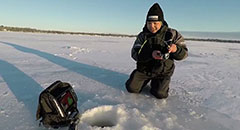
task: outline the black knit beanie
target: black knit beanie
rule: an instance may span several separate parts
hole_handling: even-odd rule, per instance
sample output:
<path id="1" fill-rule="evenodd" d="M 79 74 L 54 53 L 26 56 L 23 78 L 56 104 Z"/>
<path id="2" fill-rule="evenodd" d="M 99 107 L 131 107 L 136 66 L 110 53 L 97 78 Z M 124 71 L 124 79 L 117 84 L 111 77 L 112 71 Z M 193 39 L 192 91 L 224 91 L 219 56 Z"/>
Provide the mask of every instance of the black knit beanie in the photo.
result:
<path id="1" fill-rule="evenodd" d="M 164 21 L 164 17 L 163 12 L 158 3 L 155 3 L 149 10 L 148 12 L 146 21 L 162 21 L 163 22 Z"/>

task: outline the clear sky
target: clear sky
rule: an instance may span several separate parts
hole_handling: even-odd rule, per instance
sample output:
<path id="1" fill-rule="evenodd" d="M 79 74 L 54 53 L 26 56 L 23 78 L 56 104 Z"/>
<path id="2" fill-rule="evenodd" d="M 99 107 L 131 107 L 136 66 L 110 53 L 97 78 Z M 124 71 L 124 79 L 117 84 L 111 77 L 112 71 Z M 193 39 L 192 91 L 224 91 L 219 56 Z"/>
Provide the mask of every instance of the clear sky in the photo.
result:
<path id="1" fill-rule="evenodd" d="M 145 23 L 145 20 L 148 9 L 156 2 L 158 2 L 162 8 L 164 12 L 165 19 L 168 23 L 170 27 L 174 28 L 180 31 L 196 31 L 219 32 L 240 32 L 240 0 L 0 0 L 0 25 L 22 27 L 28 27 L 47 30 L 73 31 L 78 32 L 90 32 L 109 33 L 132 34 L 136 34 L 140 32 Z"/>

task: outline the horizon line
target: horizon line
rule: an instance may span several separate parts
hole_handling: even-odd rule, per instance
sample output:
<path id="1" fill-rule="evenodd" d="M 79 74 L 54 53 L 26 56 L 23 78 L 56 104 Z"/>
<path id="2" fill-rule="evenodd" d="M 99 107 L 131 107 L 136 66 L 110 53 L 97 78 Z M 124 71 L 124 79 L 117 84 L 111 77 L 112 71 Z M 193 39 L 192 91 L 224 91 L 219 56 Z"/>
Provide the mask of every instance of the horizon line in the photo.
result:
<path id="1" fill-rule="evenodd" d="M 62 34 L 79 35 L 90 35 L 107 36 L 124 37 L 136 37 L 137 35 L 124 34 L 108 33 L 102 33 L 80 32 L 73 32 L 67 31 L 49 30 L 44 30 L 32 28 L 26 27 L 15 27 L 0 25 L 0 31 L 7 32 L 22 32 L 39 33 L 45 33 L 58 34 Z M 186 36 L 185 40 L 192 41 L 200 41 L 217 42 L 221 42 L 236 43 L 240 43 L 240 40 L 231 40 L 227 39 L 209 38 L 187 38 Z M 207 32 L 208 33 L 240 33 L 240 32 Z M 181 31 L 179 32 L 184 32 L 201 33 L 206 33 L 206 32 L 190 31 Z M 5 29 L 8 28 L 9 30 Z M 2 28 L 4 29 L 1 29 Z"/>
<path id="2" fill-rule="evenodd" d="M 33 27 L 15 26 L 10 26 L 0 25 L 0 27 L 10 27 L 17 28 L 21 29 L 20 28 L 24 29 L 24 28 L 28 29 L 32 29 L 35 30 L 33 29 L 40 31 L 54 31 L 59 32 L 74 33 L 89 33 L 102 34 L 106 34 L 121 35 L 138 35 L 136 34 L 130 34 L 120 33 L 116 33 L 100 32 L 92 32 L 76 31 L 70 31 L 58 29 L 42 29 Z M 179 30 L 179 32 L 191 32 L 206 33 L 240 33 L 240 31 L 203 31 L 193 30 L 195 31 L 191 30 L 193 31 L 187 30 Z"/>

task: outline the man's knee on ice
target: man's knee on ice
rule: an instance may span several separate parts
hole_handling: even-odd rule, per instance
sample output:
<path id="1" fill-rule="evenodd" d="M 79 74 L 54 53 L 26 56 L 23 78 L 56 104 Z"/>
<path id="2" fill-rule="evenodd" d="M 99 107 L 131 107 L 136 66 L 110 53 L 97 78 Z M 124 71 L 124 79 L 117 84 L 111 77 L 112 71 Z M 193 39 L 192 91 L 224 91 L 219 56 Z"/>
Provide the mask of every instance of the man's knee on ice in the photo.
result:
<path id="1" fill-rule="evenodd" d="M 137 88 L 132 87 L 128 84 L 126 84 L 126 88 L 128 92 L 133 93 L 140 93 L 140 89 L 135 89 Z"/>
<path id="2" fill-rule="evenodd" d="M 168 97 L 168 92 L 158 92 L 150 91 L 152 95 L 159 99 L 163 99 Z"/>

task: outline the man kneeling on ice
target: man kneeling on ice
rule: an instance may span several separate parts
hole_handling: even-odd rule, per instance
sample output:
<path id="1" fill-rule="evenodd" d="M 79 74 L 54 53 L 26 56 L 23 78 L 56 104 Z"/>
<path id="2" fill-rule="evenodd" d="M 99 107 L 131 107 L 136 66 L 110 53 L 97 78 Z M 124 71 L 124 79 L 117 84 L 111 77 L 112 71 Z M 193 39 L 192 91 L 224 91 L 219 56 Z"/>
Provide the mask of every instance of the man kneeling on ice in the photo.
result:
<path id="1" fill-rule="evenodd" d="M 132 57 L 137 63 L 136 68 L 131 74 L 129 78 L 126 83 L 126 88 L 129 92 L 134 93 L 140 93 L 143 87 L 147 85 L 149 81 L 151 81 L 150 85 L 151 85 L 150 93 L 156 97 L 160 99 L 168 97 L 169 85 L 172 76 L 174 71 L 175 66 L 174 64 L 174 60 L 181 60 L 187 57 L 188 53 L 188 49 L 184 43 L 184 39 L 179 32 L 174 29 L 169 28 L 164 18 L 162 10 L 159 5 L 160 4 L 155 3 L 149 10 L 147 15 L 146 22 L 142 32 L 138 35 L 132 48 Z"/>

